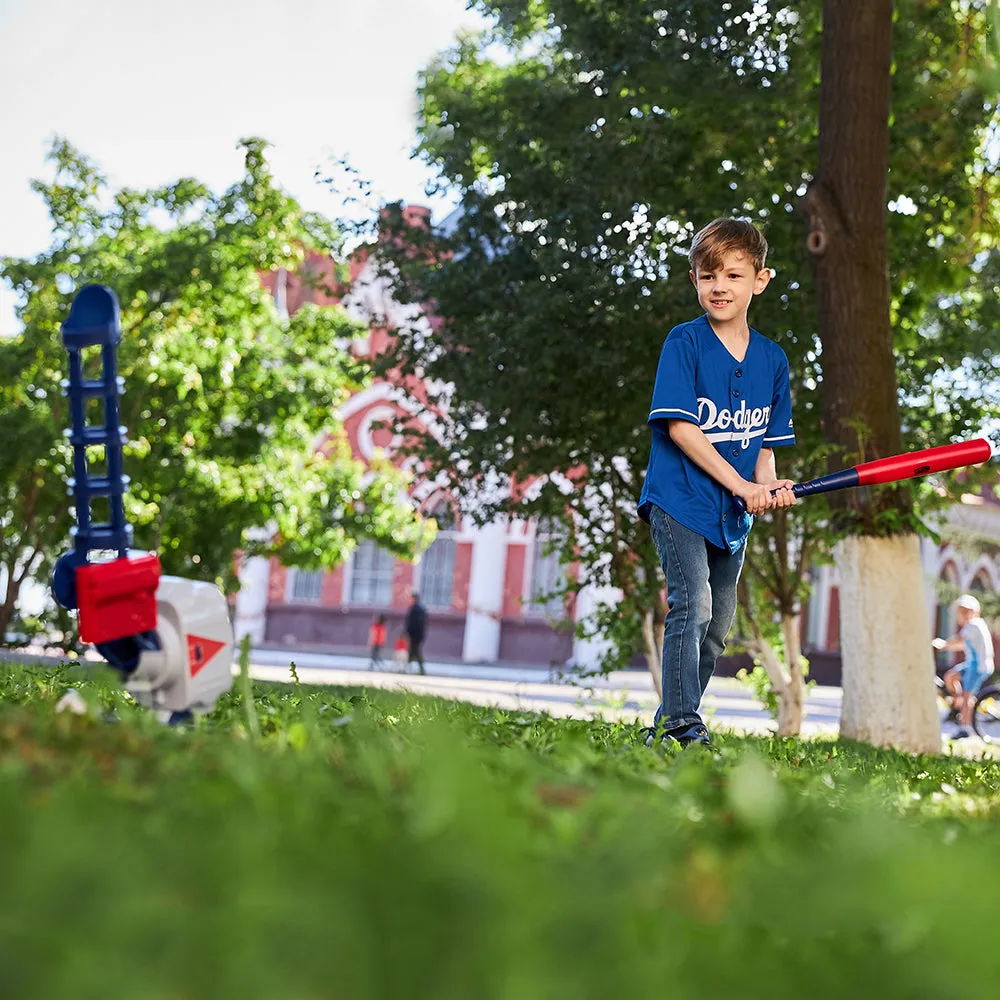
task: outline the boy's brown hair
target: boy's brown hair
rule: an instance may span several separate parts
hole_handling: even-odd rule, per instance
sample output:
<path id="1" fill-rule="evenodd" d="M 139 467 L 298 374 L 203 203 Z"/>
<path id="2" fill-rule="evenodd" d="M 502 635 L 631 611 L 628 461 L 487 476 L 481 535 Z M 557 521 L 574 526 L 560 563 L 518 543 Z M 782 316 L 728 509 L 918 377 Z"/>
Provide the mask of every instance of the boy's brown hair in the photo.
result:
<path id="1" fill-rule="evenodd" d="M 690 269 L 713 271 L 720 267 L 725 256 L 733 252 L 741 252 L 747 255 L 758 273 L 765 268 L 768 246 L 765 236 L 747 219 L 717 218 L 704 227 L 694 236 L 689 253 Z"/>

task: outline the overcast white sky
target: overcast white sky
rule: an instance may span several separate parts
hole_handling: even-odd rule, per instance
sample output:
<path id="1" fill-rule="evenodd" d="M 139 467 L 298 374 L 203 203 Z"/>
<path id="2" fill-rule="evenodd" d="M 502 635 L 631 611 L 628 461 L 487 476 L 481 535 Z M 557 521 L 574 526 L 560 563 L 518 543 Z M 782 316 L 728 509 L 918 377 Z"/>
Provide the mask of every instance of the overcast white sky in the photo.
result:
<path id="1" fill-rule="evenodd" d="M 413 144 L 417 72 L 462 29 L 479 23 L 459 0 L 270 0 L 0 0 L 0 255 L 32 255 L 48 246 L 48 217 L 28 186 L 31 178 L 46 175 L 45 150 L 50 136 L 62 134 L 97 161 L 115 184 L 144 187 L 191 175 L 220 190 L 239 177 L 240 160 L 234 144 L 243 135 L 260 135 L 272 142 L 271 161 L 278 181 L 310 208 L 336 214 L 339 205 L 313 181 L 313 169 L 332 155 L 345 154 L 384 198 L 427 203 L 423 190 L 429 175 L 409 154 Z M 12 293 L 0 282 L 0 334 L 16 330 Z"/>

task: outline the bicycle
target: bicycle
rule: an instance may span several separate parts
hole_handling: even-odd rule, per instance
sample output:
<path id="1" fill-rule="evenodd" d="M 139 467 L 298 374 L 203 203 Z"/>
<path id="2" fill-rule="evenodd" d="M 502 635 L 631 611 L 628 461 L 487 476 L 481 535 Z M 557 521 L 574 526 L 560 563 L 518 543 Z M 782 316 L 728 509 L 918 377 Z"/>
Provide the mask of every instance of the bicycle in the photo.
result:
<path id="1" fill-rule="evenodd" d="M 996 672 L 988 678 L 979 689 L 974 702 L 972 720 L 972 731 L 986 743 L 1000 743 L 1000 672 Z M 936 695 L 948 710 L 944 721 L 958 723 L 960 715 L 952 702 L 952 698 L 945 685 L 941 675 L 935 675 Z"/>
<path id="2" fill-rule="evenodd" d="M 972 729 L 985 743 L 1000 743 L 1000 676 L 994 674 L 979 690 L 974 706 L 972 718 Z"/>
<path id="3" fill-rule="evenodd" d="M 954 706 L 951 693 L 948 691 L 943 678 L 940 674 L 936 674 L 935 679 L 936 693 L 939 701 L 947 710 L 947 714 L 944 719 L 945 722 L 958 722 L 959 718 L 959 714 L 958 709 Z"/>

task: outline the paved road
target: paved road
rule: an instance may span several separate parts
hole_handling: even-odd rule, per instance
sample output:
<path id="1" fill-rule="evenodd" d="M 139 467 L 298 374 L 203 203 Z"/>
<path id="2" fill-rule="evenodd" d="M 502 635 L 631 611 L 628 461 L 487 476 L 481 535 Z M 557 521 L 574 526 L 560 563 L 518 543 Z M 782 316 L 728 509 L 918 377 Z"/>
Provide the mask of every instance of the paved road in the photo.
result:
<path id="1" fill-rule="evenodd" d="M 368 670 L 364 659 L 343 656 L 258 650 L 253 653 L 251 671 L 255 678 L 270 681 L 290 681 L 289 662 L 294 661 L 301 682 L 313 684 L 362 685 L 409 690 L 415 693 L 458 699 L 484 705 L 545 712 L 555 716 L 639 721 L 647 726 L 658 704 L 650 676 L 644 671 L 622 671 L 603 677 L 580 679 L 551 675 L 547 670 L 473 666 L 461 664 L 427 664 L 427 676 Z M 714 729 L 760 733 L 777 729 L 769 714 L 740 682 L 725 678 L 713 678 L 705 698 L 706 719 Z M 841 689 L 816 686 L 808 696 L 802 735 L 836 734 L 839 720 Z"/>

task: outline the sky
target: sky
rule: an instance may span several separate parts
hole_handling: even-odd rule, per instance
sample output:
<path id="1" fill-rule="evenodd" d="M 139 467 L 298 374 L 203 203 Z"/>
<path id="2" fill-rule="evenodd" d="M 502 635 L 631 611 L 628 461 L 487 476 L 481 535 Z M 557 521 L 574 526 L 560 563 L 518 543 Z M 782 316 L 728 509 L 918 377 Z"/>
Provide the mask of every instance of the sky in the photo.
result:
<path id="1" fill-rule="evenodd" d="M 381 198 L 433 205 L 423 190 L 430 173 L 409 155 L 415 141 L 417 73 L 462 30 L 480 23 L 461 0 L 298 0 L 293 4 L 251 0 L 0 0 L 0 255 L 29 256 L 47 248 L 50 228 L 41 200 L 28 187 L 32 178 L 50 176 L 44 155 L 51 136 L 63 135 L 99 164 L 115 186 L 148 187 L 191 175 L 220 191 L 240 177 L 241 161 L 235 144 L 241 136 L 260 135 L 274 144 L 269 157 L 277 180 L 309 209 L 337 215 L 339 202 L 313 179 L 314 169 L 332 157 L 345 155 Z M 13 293 L 0 282 L 0 335 L 17 331 Z"/>

